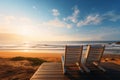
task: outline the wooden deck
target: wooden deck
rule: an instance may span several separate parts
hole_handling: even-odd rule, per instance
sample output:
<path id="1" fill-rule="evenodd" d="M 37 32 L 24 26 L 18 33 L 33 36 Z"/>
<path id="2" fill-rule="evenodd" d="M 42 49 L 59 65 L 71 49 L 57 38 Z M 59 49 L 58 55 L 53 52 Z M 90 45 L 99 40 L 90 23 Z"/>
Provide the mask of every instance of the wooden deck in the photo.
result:
<path id="1" fill-rule="evenodd" d="M 104 73 L 101 71 L 94 68 L 93 68 L 92 72 L 88 74 L 89 73 L 83 73 L 79 72 L 79 70 L 75 67 L 68 68 L 68 71 L 66 75 L 63 74 L 62 67 L 61 63 L 49 62 L 51 63 L 47 62 L 42 64 L 31 78 L 30 80 L 120 80 L 120 75 L 119 77 L 120 71 L 117 71 L 118 69 L 117 70 L 113 69 L 112 69 L 114 65 L 115 67 L 116 65 L 113 64 L 109 64 L 105 65 L 103 63 L 103 67 L 107 69 L 108 71 L 105 73 Z M 117 66 L 119 68 L 120 70 L 120 65 L 117 65 Z M 111 69 L 110 67 L 111 65 L 112 67 Z M 108 66 L 106 65 L 110 65 Z"/>
<path id="2" fill-rule="evenodd" d="M 67 80 L 67 77 L 64 75 L 63 74 L 61 63 L 43 63 L 35 73 L 30 80 Z"/>

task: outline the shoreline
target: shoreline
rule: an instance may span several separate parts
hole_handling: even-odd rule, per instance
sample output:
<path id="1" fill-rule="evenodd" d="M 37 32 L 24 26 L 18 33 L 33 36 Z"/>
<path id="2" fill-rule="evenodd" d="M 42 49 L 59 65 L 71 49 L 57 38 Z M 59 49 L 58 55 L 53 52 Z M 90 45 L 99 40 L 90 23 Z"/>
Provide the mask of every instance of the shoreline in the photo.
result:
<path id="1" fill-rule="evenodd" d="M 43 52 L 37 53 L 39 52 L 35 53 L 37 52 L 6 52 L 8 51 L 4 52 L 0 51 L 0 57 L 8 58 L 13 57 L 19 56 L 28 57 L 39 57 L 37 58 L 44 57 L 54 57 L 52 58 L 56 57 L 59 58 L 64 54 L 62 53 L 47 53 Z"/>
<path id="2" fill-rule="evenodd" d="M 19 56 L 28 57 L 38 57 L 36 58 L 46 57 L 59 58 L 63 55 L 64 55 L 64 52 L 61 53 L 57 52 L 59 53 L 55 52 L 56 53 L 52 52 L 54 53 L 50 52 L 18 52 L 20 51 L 14 52 L 4 51 L 0 51 L 0 57 L 7 58 Z M 116 57 L 120 58 L 120 54 L 108 53 L 104 53 L 103 55 L 104 59 L 105 57 L 109 57 L 113 58 Z M 84 56 L 84 53 L 83 54 Z"/>
<path id="3" fill-rule="evenodd" d="M 5 51 L 7 52 L 1 52 L 0 50 L 0 58 L 7 58 L 20 57 L 28 57 L 35 58 L 39 58 L 49 61 L 56 62 L 60 62 L 61 60 L 61 56 L 65 54 L 63 53 L 49 53 L 51 52 L 47 53 L 43 52 L 42 54 L 42 52 L 38 53 L 39 52 L 35 53 L 37 52 L 9 52 Z M 119 65 L 120 63 L 120 54 L 116 54 L 106 53 L 107 54 L 103 54 L 101 61 L 104 62 L 112 61 L 116 61 L 117 59 Z"/>

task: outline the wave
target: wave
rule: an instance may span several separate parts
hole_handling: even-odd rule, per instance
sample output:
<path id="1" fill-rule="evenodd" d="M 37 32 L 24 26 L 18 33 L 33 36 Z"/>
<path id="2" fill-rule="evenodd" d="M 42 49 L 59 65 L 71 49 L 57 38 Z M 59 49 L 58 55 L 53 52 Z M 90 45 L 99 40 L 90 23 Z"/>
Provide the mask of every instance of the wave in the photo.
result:
<path id="1" fill-rule="evenodd" d="M 0 45 L 0 50 L 3 51 L 18 51 L 16 50 L 20 51 L 24 50 L 35 51 L 41 52 L 42 51 L 54 51 L 52 52 L 56 51 L 60 52 L 60 51 L 64 52 L 65 46 L 66 45 L 83 45 L 84 46 L 84 50 L 86 50 L 87 45 L 90 45 L 88 44 L 93 45 L 105 45 L 106 46 L 105 51 L 106 53 L 110 52 L 108 53 L 115 53 L 120 54 L 120 45 L 116 44 L 115 45 L 115 41 L 63 41 L 55 42 L 57 41 L 53 42 L 54 41 L 50 42 L 44 42 L 30 43 L 15 44 L 9 45 L 10 44 L 4 45 L 5 44 Z"/>

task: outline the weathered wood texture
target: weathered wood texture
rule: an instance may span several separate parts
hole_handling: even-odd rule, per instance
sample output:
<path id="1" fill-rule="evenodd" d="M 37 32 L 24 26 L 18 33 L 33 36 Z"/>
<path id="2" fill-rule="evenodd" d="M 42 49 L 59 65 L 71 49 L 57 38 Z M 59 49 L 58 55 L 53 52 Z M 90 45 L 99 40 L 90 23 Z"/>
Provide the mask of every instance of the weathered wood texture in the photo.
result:
<path id="1" fill-rule="evenodd" d="M 35 73 L 30 80 L 68 80 L 66 76 L 65 78 L 65 74 L 64 76 L 63 73 L 61 63 L 43 63 Z"/>
<path id="2" fill-rule="evenodd" d="M 78 67 L 67 67 L 67 73 L 65 76 L 63 73 L 62 67 L 61 63 L 58 63 L 50 62 L 51 63 L 47 62 L 42 64 L 31 78 L 30 80 L 120 80 L 120 75 L 119 77 L 120 71 L 114 69 L 114 67 L 116 67 L 120 68 L 120 65 L 116 65 L 107 63 L 108 64 L 104 63 L 102 66 L 107 69 L 107 73 L 106 71 L 105 73 L 96 68 L 95 66 L 91 67 L 91 70 L 93 70 L 89 73 L 82 73 L 76 68 Z"/>

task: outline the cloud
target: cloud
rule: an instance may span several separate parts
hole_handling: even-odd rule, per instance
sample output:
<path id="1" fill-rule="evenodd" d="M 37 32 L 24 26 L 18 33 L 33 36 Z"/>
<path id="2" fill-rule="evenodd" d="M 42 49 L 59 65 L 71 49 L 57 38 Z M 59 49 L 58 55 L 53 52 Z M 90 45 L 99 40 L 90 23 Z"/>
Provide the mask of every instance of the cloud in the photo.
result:
<path id="1" fill-rule="evenodd" d="M 69 41 L 73 41 L 71 40 L 76 41 L 74 40 L 79 41 L 85 41 L 83 40 L 87 41 L 90 40 L 90 41 L 94 39 L 95 40 L 119 40 L 119 37 L 118 37 L 120 33 L 119 30 L 117 30 L 115 26 L 112 28 L 107 28 L 110 26 L 103 26 L 101 29 L 101 27 L 98 29 L 91 31 L 93 30 L 86 32 L 88 33 L 84 32 L 86 33 L 81 32 L 69 34 L 70 33 L 58 33 L 54 31 L 51 32 L 53 33 L 46 36 L 48 37 L 40 36 L 44 38 L 41 39 L 50 40 L 51 39 L 52 40 L 56 40 Z M 110 32 L 112 33 L 109 33 Z M 111 37 L 112 36 L 114 37 Z"/>
<path id="2" fill-rule="evenodd" d="M 17 18 L 14 16 L 5 16 L 5 19 L 8 20 L 15 20 Z"/>
<path id="3" fill-rule="evenodd" d="M 7 16 L 1 15 L 0 18 L 0 24 L 8 24 L 12 21 L 16 19 L 14 16 Z"/>
<path id="4" fill-rule="evenodd" d="M 92 15 L 88 15 L 84 20 L 80 20 L 77 24 L 78 27 L 80 27 L 88 25 L 96 25 L 100 23 L 104 20 L 107 20 L 115 22 L 116 21 L 120 20 L 120 15 L 114 12 L 115 11 L 110 11 L 108 12 L 104 13 L 106 14 L 98 15 L 100 14 Z"/>
<path id="5" fill-rule="evenodd" d="M 60 15 L 59 11 L 56 9 L 52 9 L 52 12 L 53 16 L 57 17 L 58 16 Z"/>
<path id="6" fill-rule="evenodd" d="M 7 33 L 0 33 L 0 39 L 1 37 L 0 41 L 5 42 L 3 43 L 8 43 L 12 41 L 17 41 L 15 42 L 19 41 L 22 41 L 24 37 L 25 36 L 17 35 L 19 34 Z M 27 37 L 27 36 L 26 35 L 26 37 Z"/>
<path id="7" fill-rule="evenodd" d="M 84 20 L 80 20 L 77 24 L 78 27 L 89 25 L 93 24 L 94 25 L 95 25 L 101 22 L 101 19 L 99 15 L 97 14 L 95 15 L 91 15 L 87 16 Z"/>
<path id="8" fill-rule="evenodd" d="M 120 14 L 118 14 L 114 11 L 108 11 L 107 13 L 103 14 L 103 18 L 106 19 L 107 19 L 114 22 L 118 20 L 120 20 Z"/>
<path id="9" fill-rule="evenodd" d="M 74 23 L 77 23 L 78 19 L 77 19 L 80 12 L 80 11 L 77 7 L 76 5 L 73 9 L 74 11 L 71 16 L 69 16 L 66 18 L 63 19 L 66 21 L 70 21 Z"/>
<path id="10" fill-rule="evenodd" d="M 66 27 L 69 28 L 67 29 L 72 28 L 72 24 L 70 24 L 66 22 L 63 20 L 58 19 L 57 15 L 58 17 L 60 14 L 58 10 L 56 9 L 52 9 L 52 12 L 54 13 L 52 13 L 55 17 L 56 18 L 47 22 L 43 22 L 42 25 L 46 26 L 57 27 Z M 75 15 L 77 12 L 76 10 L 76 12 Z"/>
<path id="11" fill-rule="evenodd" d="M 31 23 L 32 22 L 31 19 L 30 19 L 26 17 L 22 17 L 18 19 L 20 20 L 18 21 L 25 23 Z"/>
<path id="12" fill-rule="evenodd" d="M 3 15 L 1 16 L 0 17 L 0 24 L 6 24 L 4 25 L 9 24 L 9 25 L 16 24 L 20 24 L 18 23 L 23 24 L 27 24 L 32 22 L 30 18 L 24 17 L 22 17 L 18 16 L 20 17 L 9 15 Z"/>
<path id="13" fill-rule="evenodd" d="M 33 21 L 32 22 L 30 18 L 17 16 L 7 15 L 3 15 L 1 16 L 0 17 L 0 31 L 1 29 L 0 33 L 22 33 L 22 30 L 27 29 L 29 29 L 30 28 L 32 32 L 31 25 L 32 27 L 34 22 Z M 35 26 L 35 25 L 34 24 L 34 26 Z M 25 31 L 24 30 L 24 32 L 25 32 Z"/>
<path id="14" fill-rule="evenodd" d="M 120 28 L 116 26 L 102 26 L 102 27 L 98 29 L 100 30 L 96 30 L 93 32 L 93 36 L 94 34 L 95 36 L 94 35 L 93 38 L 96 37 L 98 38 L 98 40 L 119 40 L 120 39 L 119 36 L 120 32 L 119 31 Z M 117 28 L 116 29 L 116 27 L 117 27 Z M 102 33 L 101 34 L 101 32 L 102 32 Z M 95 34 L 96 33 L 98 34 Z M 101 38 L 102 39 L 100 39 L 100 38 Z"/>
<path id="15" fill-rule="evenodd" d="M 119 37 L 120 31 L 119 30 L 120 28 L 115 28 L 118 26 L 100 26 L 99 29 L 93 30 L 87 30 L 86 28 L 85 32 L 80 32 L 80 31 L 74 34 L 75 37 L 74 38 L 78 38 L 78 40 L 88 40 L 86 41 L 91 40 L 89 41 L 93 40 L 95 41 L 96 40 L 119 40 L 120 38 Z M 70 34 L 69 36 L 71 36 Z M 70 37 L 72 38 L 74 37 Z"/>
<path id="16" fill-rule="evenodd" d="M 71 25 L 66 23 L 62 21 L 57 18 L 46 22 L 41 22 L 43 23 L 39 24 L 39 26 L 52 27 L 64 27 L 71 28 L 72 26 Z"/>

